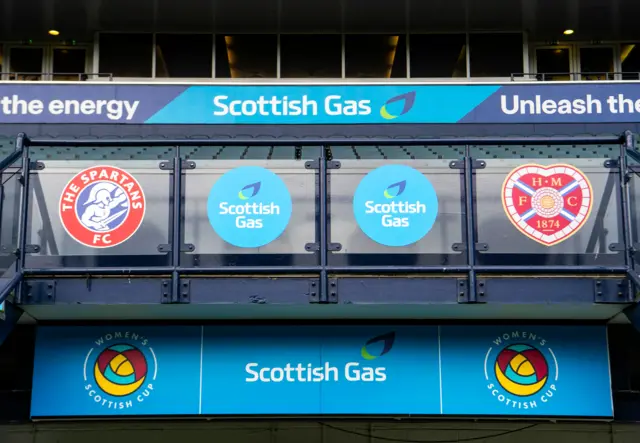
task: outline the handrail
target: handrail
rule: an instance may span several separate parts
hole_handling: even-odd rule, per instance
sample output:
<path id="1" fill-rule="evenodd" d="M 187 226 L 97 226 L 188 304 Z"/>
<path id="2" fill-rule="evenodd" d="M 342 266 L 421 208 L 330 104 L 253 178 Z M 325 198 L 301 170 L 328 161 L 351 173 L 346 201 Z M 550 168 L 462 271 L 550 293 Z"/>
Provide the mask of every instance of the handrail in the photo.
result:
<path id="1" fill-rule="evenodd" d="M 618 144 L 624 141 L 624 136 L 594 136 L 590 137 L 523 137 L 515 138 L 503 137 L 443 138 L 339 138 L 277 138 L 217 139 L 133 139 L 129 138 L 115 139 L 59 139 L 37 138 L 29 139 L 29 146 L 42 147 L 46 146 L 53 147 L 88 147 L 99 146 L 110 147 L 129 146 L 133 147 L 142 146 L 236 146 L 328 146 L 376 145 L 383 146 L 406 145 L 425 145 L 432 146 L 455 145 L 501 145 L 550 144 L 582 145 L 599 144 Z"/>
<path id="2" fill-rule="evenodd" d="M 4 73 L 0 73 L 0 80 L 4 80 L 7 76 L 9 81 L 24 81 L 14 77 L 23 76 L 27 76 L 40 77 L 40 79 L 35 81 L 44 81 L 45 76 L 46 77 L 54 78 L 56 76 L 77 76 L 79 81 L 86 81 L 91 77 L 95 77 L 99 78 L 104 77 L 108 78 L 108 81 L 113 81 L 113 73 L 86 73 L 70 72 L 72 73 L 64 72 L 8 72 Z"/>
<path id="3" fill-rule="evenodd" d="M 601 72 L 553 72 L 531 73 L 511 73 L 510 77 L 512 82 L 514 82 L 516 77 L 529 78 L 539 81 L 547 81 L 548 77 L 569 76 L 573 80 L 580 80 L 582 76 L 606 76 L 608 80 L 625 80 L 624 76 L 634 76 L 633 80 L 640 80 L 640 72 L 607 72 L 603 71 Z"/>

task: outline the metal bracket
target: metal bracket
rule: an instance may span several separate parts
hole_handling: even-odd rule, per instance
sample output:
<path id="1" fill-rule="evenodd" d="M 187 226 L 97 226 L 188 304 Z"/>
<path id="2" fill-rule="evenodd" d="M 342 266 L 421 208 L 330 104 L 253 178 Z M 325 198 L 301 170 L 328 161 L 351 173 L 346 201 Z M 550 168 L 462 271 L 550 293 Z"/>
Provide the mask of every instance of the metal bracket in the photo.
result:
<path id="1" fill-rule="evenodd" d="M 171 296 L 172 280 L 168 279 L 164 279 L 161 283 L 161 303 L 164 304 L 170 304 L 171 302 Z"/>
<path id="2" fill-rule="evenodd" d="M 620 252 L 625 251 L 625 249 L 624 244 L 618 243 L 611 243 L 613 244 L 609 244 L 608 249 L 613 252 Z"/>
<path id="3" fill-rule="evenodd" d="M 454 169 L 463 170 L 465 167 L 465 161 L 463 160 L 454 160 L 449 163 L 449 165 L 450 169 Z M 484 169 L 486 166 L 486 162 L 482 160 L 474 160 L 476 159 L 472 160 L 472 169 Z"/>
<path id="4" fill-rule="evenodd" d="M 181 304 L 186 304 L 190 303 L 190 280 L 186 279 L 181 279 L 179 286 L 179 294 L 177 294 L 178 299 L 174 302 Z"/>
<path id="5" fill-rule="evenodd" d="M 172 248 L 170 244 L 160 244 L 157 248 L 158 252 L 163 253 L 167 253 L 172 252 Z M 192 244 L 183 244 L 180 249 L 180 252 L 194 252 L 196 247 Z"/>
<path id="6" fill-rule="evenodd" d="M 604 160 L 603 166 L 604 168 L 611 169 L 619 168 L 619 164 L 618 160 L 614 159 L 609 159 L 605 161 Z"/>
<path id="7" fill-rule="evenodd" d="M 31 280 L 23 282 L 23 299 L 20 301 L 25 304 L 54 304 L 56 299 L 56 280 Z"/>
<path id="8" fill-rule="evenodd" d="M 320 244 L 317 242 L 313 243 L 309 243 L 305 244 L 305 250 L 309 252 L 315 252 L 320 250 Z M 329 243 L 327 247 L 329 251 L 333 252 L 342 250 L 342 245 L 339 243 Z"/>
<path id="9" fill-rule="evenodd" d="M 452 246 L 452 250 L 456 252 L 462 252 L 467 250 L 466 245 L 467 244 L 461 243 L 454 243 Z M 487 243 L 476 243 L 475 246 L 475 250 L 478 251 L 488 251 L 489 247 Z"/>
<path id="10" fill-rule="evenodd" d="M 194 161 L 188 160 L 182 160 L 181 163 L 181 169 L 186 170 L 191 170 L 196 168 L 196 164 Z M 160 170 L 171 171 L 173 170 L 173 163 L 175 160 L 171 161 L 163 161 L 158 164 Z"/>
<path id="11" fill-rule="evenodd" d="M 183 160 L 181 164 L 181 169 L 186 170 L 191 170 L 196 169 L 196 162 L 191 160 Z"/>
<path id="12" fill-rule="evenodd" d="M 319 281 L 316 279 L 311 279 L 309 280 L 309 284 L 308 297 L 309 303 L 318 303 L 320 302 L 319 291 Z"/>
<path id="13" fill-rule="evenodd" d="M 482 279 L 480 279 L 476 281 L 477 288 L 476 289 L 477 298 L 476 302 L 481 303 L 487 302 L 486 301 L 487 294 L 486 281 Z"/>
<path id="14" fill-rule="evenodd" d="M 14 245 L 0 245 L 0 253 L 9 255 L 10 254 L 16 254 L 16 256 L 18 251 L 17 249 Z"/>
<path id="15" fill-rule="evenodd" d="M 38 245 L 29 244 L 25 245 L 25 253 L 30 254 L 38 253 L 42 250 L 41 249 L 39 245 Z"/>
<path id="16" fill-rule="evenodd" d="M 327 302 L 330 303 L 338 303 L 338 279 L 336 278 L 329 278 L 327 279 L 328 285 L 327 295 L 328 299 Z"/>
<path id="17" fill-rule="evenodd" d="M 316 169 L 316 170 L 320 168 L 320 160 L 310 160 L 305 162 L 305 168 L 308 169 Z M 327 160 L 326 165 L 327 169 L 340 169 L 341 167 L 341 162 L 333 160 Z"/>
<path id="18" fill-rule="evenodd" d="M 29 169 L 32 170 L 39 170 L 37 171 L 43 170 L 45 169 L 45 165 L 43 162 L 39 161 L 32 161 L 30 162 L 29 163 Z"/>
<path id="19" fill-rule="evenodd" d="M 596 303 L 623 303 L 629 301 L 629 286 L 627 281 L 623 279 L 603 279 L 594 281 L 594 290 L 595 296 L 594 298 Z"/>
<path id="20" fill-rule="evenodd" d="M 468 280 L 466 279 L 456 279 L 457 291 L 457 301 L 461 303 L 463 302 L 467 302 L 468 300 Z"/>

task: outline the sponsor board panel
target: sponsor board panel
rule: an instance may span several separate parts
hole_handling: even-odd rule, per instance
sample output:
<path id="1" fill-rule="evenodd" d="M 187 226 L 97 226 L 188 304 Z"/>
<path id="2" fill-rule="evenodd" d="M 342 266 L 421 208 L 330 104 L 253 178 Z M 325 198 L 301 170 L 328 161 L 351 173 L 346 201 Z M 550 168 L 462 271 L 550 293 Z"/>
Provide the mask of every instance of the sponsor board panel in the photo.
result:
<path id="1" fill-rule="evenodd" d="M 325 328 L 309 327 L 226 327 L 204 326 L 202 372 L 202 414 L 220 415 L 233 414 L 320 414 L 320 392 L 323 382 L 337 376 L 337 371 L 322 360 L 322 332 Z"/>
<path id="2" fill-rule="evenodd" d="M 100 326 L 74 327 L 38 327 L 36 342 L 31 415 L 35 417 L 148 415 L 194 415 L 198 413 L 201 327 L 106 327 Z"/>
<path id="3" fill-rule="evenodd" d="M 170 327 L 41 327 L 38 331 L 31 412 L 33 417 L 174 415 L 249 415 L 384 414 L 575 417 L 611 417 L 612 408 L 606 334 L 605 327 L 499 326 L 383 326 L 256 327 L 219 326 Z"/>
<path id="4" fill-rule="evenodd" d="M 369 124 L 446 123 L 567 123 L 640 122 L 640 84 L 626 83 L 591 83 L 587 84 L 481 84 L 417 85 L 411 84 L 373 85 L 123 85 L 75 84 L 27 85 L 0 83 L 0 120 L 9 123 L 110 123 L 133 124 Z"/>
<path id="5" fill-rule="evenodd" d="M 348 326 L 328 329 L 325 333 L 322 355 L 325 362 L 329 362 L 343 373 L 337 381 L 322 384 L 321 393 L 321 413 L 326 414 L 412 414 L 434 415 L 440 413 L 440 398 L 437 332 L 437 326 Z"/>
<path id="6" fill-rule="evenodd" d="M 613 412 L 606 328 L 598 326 L 442 326 L 440 331 L 443 413 L 447 415 L 512 415 L 590 417 L 611 417 Z"/>

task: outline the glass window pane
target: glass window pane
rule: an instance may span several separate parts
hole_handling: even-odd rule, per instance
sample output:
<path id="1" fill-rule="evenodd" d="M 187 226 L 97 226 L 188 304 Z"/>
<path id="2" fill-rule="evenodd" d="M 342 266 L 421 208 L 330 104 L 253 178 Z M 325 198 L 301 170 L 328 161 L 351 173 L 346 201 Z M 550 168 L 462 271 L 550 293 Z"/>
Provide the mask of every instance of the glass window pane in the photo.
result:
<path id="1" fill-rule="evenodd" d="M 226 36 L 218 35 L 216 39 L 216 78 L 277 78 L 277 35 L 230 35 Z"/>
<path id="2" fill-rule="evenodd" d="M 412 34 L 410 37 L 410 74 L 412 78 L 466 78 L 466 36 L 462 34 Z"/>
<path id="3" fill-rule="evenodd" d="M 331 158 L 340 159 L 341 169 L 332 169 L 330 180 L 330 238 L 332 242 L 341 243 L 342 249 L 332 252 L 329 258 L 330 264 L 338 266 L 361 265 L 422 265 L 429 266 L 462 264 L 466 261 L 466 257 L 454 249 L 453 245 L 462 242 L 464 220 L 463 189 L 460 179 L 460 174 L 450 167 L 451 159 L 456 159 L 464 155 L 464 146 L 331 146 Z M 409 166 L 422 173 L 432 184 L 438 197 L 438 215 L 432 228 L 420 240 L 405 246 L 386 246 L 371 239 L 359 225 L 354 214 L 354 195 L 360 183 L 368 173 L 380 167 L 392 164 Z"/>
<path id="4" fill-rule="evenodd" d="M 156 266 L 168 264 L 169 256 L 159 250 L 158 245 L 169 243 L 170 203 L 171 182 L 169 172 L 158 169 L 158 158 L 171 158 L 171 153 L 159 148 L 147 148 L 156 151 L 155 160 L 131 160 L 139 152 L 145 152 L 146 148 L 129 148 L 127 154 L 117 156 L 128 148 L 73 148 L 65 152 L 70 156 L 81 156 L 88 160 L 41 160 L 46 168 L 31 171 L 29 192 L 31 196 L 28 220 L 27 243 L 40 246 L 38 252 L 29 255 L 26 260 L 27 267 L 90 266 Z M 123 231 L 108 231 L 137 215 L 133 211 L 140 209 L 121 200 L 126 190 L 103 182 L 94 182 L 75 193 L 69 191 L 68 183 L 82 171 L 97 166 L 103 168 L 116 167 L 122 169 L 138 183 L 144 200 L 144 215 L 138 228 L 127 238 L 117 238 Z M 75 211 L 77 219 L 72 215 L 67 218 L 67 227 L 63 226 L 61 215 L 64 210 Z M 113 240 L 119 243 L 110 247 L 91 247 L 84 244 L 95 242 L 99 245 L 106 246 Z M 60 206 L 60 199 L 64 194 L 68 207 Z M 76 227 L 69 220 L 78 220 Z M 109 166 L 104 166 L 107 157 Z"/>
<path id="5" fill-rule="evenodd" d="M 523 45 L 522 34 L 470 34 L 469 41 L 471 77 L 509 77 L 514 74 L 523 72 Z"/>
<path id="6" fill-rule="evenodd" d="M 539 76 L 539 80 L 548 81 L 566 81 L 571 80 L 571 71 L 570 52 L 569 48 L 564 48 L 558 47 L 556 48 L 537 48 L 536 51 L 537 73 Z"/>
<path id="7" fill-rule="evenodd" d="M 40 80 L 42 77 L 42 68 L 44 52 L 44 48 L 19 47 L 21 48 L 11 48 L 10 53 L 10 67 L 9 71 L 14 74 L 12 75 L 12 79 L 21 80 Z"/>
<path id="8" fill-rule="evenodd" d="M 332 35 L 289 35 L 285 34 L 280 36 L 281 52 L 281 78 L 342 78 L 342 36 L 338 34 Z"/>
<path id="9" fill-rule="evenodd" d="M 113 74 L 114 77 L 152 77 L 152 43 L 153 39 L 151 34 L 100 34 L 99 41 L 99 69 L 100 73 Z"/>
<path id="10" fill-rule="evenodd" d="M 623 80 L 640 80 L 640 49 L 636 43 L 632 43 L 621 44 L 621 68 L 623 75 Z"/>
<path id="11" fill-rule="evenodd" d="M 315 265 L 318 259 L 318 254 L 304 246 L 316 240 L 316 222 L 315 171 L 306 169 L 304 161 L 296 160 L 296 148 L 287 146 L 219 146 L 214 147 L 184 148 L 188 157 L 196 163 L 196 169 L 185 171 L 184 237 L 185 243 L 194 245 L 194 251 L 182 253 L 181 263 L 185 266 L 237 266 L 278 265 Z M 232 216 L 236 227 L 244 229 L 248 242 L 246 246 L 232 243 L 223 238 L 225 231 L 214 230 L 207 212 L 209 197 L 215 184 L 227 173 L 246 166 L 260 167 L 277 174 L 289 191 L 292 203 L 291 216 L 282 233 L 275 239 L 261 246 L 251 244 L 252 240 L 260 239 L 260 235 L 250 229 L 249 223 L 256 221 L 273 224 L 273 220 L 258 218 L 254 215 Z M 242 204 L 237 197 L 228 196 L 229 204 Z"/>
<path id="12" fill-rule="evenodd" d="M 612 47 L 584 47 L 580 49 L 580 70 L 582 73 L 582 80 L 602 80 L 613 79 L 612 74 L 614 71 L 614 55 Z M 583 73 L 589 73 L 586 75 Z"/>
<path id="13" fill-rule="evenodd" d="M 345 64 L 347 78 L 406 78 L 406 36 L 388 35 L 345 35 Z"/>
<path id="14" fill-rule="evenodd" d="M 185 34 L 156 34 L 156 77 L 165 78 L 212 78 L 213 45 L 213 35 Z"/>
<path id="15" fill-rule="evenodd" d="M 54 75 L 52 79 L 59 81 L 77 81 L 83 79 L 83 76 L 77 75 L 85 73 L 86 63 L 86 50 L 79 48 L 74 49 L 66 48 L 54 48 L 53 53 L 53 73 L 59 75 Z"/>
<path id="16" fill-rule="evenodd" d="M 620 147 L 614 146 L 586 145 L 582 146 L 494 146 L 472 147 L 472 157 L 483 160 L 487 167 L 476 172 L 476 183 L 478 242 L 488 244 L 488 250 L 476 253 L 480 265 L 622 265 L 625 257 L 619 252 L 612 251 L 610 245 L 621 241 L 621 230 L 618 215 L 618 198 L 615 190 L 619 185 L 619 175 L 604 166 L 603 158 L 609 156 L 616 157 Z M 555 175 L 539 175 L 530 167 L 523 173 L 517 169 L 530 164 L 540 165 L 546 169 L 559 165 L 569 165 L 575 169 L 569 176 L 564 166 L 554 169 Z M 505 179 L 513 177 L 515 172 L 520 175 L 509 194 L 505 190 Z"/>

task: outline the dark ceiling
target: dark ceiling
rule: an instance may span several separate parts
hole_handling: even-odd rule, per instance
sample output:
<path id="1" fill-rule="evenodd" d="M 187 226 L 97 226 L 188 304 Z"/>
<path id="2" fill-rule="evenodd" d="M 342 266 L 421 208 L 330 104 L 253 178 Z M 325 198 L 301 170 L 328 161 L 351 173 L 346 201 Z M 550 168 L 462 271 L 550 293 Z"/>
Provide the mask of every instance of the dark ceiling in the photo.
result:
<path id="1" fill-rule="evenodd" d="M 139 31 L 243 33 L 306 32 L 314 33 L 335 32 L 391 32 L 395 33 L 437 31 L 490 30 L 529 30 L 532 39 L 540 41 L 560 39 L 563 30 L 569 27 L 576 30 L 573 40 L 607 40 L 640 39 L 640 28 L 637 24 L 640 16 L 640 0 L 0 0 L 0 40 L 46 39 L 46 31 L 53 28 L 62 31 L 61 37 L 73 38 L 79 41 L 90 41 L 94 31 Z"/>

